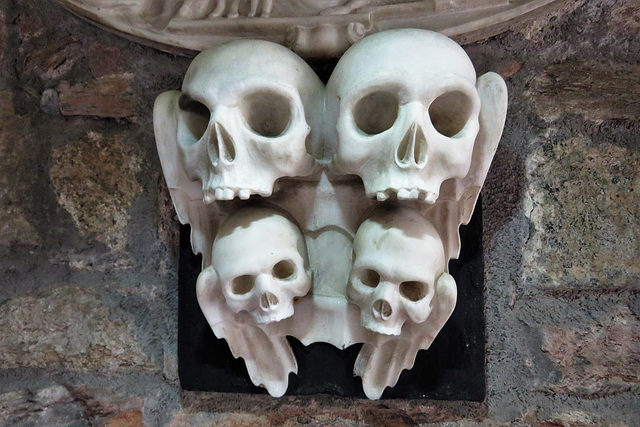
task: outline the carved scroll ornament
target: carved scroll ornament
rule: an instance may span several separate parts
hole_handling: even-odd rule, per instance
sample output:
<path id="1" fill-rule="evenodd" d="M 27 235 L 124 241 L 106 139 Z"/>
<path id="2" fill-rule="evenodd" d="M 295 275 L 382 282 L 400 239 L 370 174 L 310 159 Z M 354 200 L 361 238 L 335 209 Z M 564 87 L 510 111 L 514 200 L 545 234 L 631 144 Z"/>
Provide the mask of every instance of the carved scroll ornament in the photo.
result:
<path id="1" fill-rule="evenodd" d="M 325 87 L 305 62 L 285 47 L 258 40 L 234 41 L 203 52 L 194 59 L 185 77 L 181 91 L 168 91 L 157 98 L 154 110 L 154 125 L 162 168 L 181 222 L 191 224 L 193 251 L 203 254 L 203 269 L 197 281 L 198 302 L 216 336 L 226 339 L 234 356 L 244 358 L 252 383 L 264 386 L 273 397 L 286 393 L 289 372 L 297 373 L 297 363 L 285 336 L 293 336 L 305 345 L 323 341 L 340 348 L 364 342 L 353 371 L 362 378 L 365 394 L 373 400 L 395 385 L 402 370 L 412 368 L 418 350 L 428 348 L 454 309 L 457 293 L 455 280 L 448 273 L 448 261 L 460 254 L 459 226 L 469 221 L 502 132 L 507 108 L 506 84 L 495 72 L 477 78 L 472 64 L 462 48 L 443 35 L 431 31 L 406 29 L 383 32 L 365 38 L 346 51 Z"/>

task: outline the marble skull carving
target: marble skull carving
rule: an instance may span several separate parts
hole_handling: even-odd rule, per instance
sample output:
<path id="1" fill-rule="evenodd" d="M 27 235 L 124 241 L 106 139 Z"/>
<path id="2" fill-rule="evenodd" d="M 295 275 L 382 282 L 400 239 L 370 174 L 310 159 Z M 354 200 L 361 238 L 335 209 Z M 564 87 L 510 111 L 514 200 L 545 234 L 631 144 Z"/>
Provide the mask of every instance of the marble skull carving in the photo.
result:
<path id="1" fill-rule="evenodd" d="M 475 86 L 476 80 L 475 70 L 464 50 L 453 41 L 436 33 L 392 31 L 379 35 L 373 35 L 356 44 L 342 57 L 330 79 L 327 90 L 328 111 L 334 115 L 331 120 L 337 124 L 329 139 L 338 142 L 332 164 L 337 173 L 359 175 L 363 180 L 366 194 L 383 202 L 393 195 L 402 200 L 418 200 L 433 204 L 437 200 L 441 183 L 449 178 L 463 178 L 469 171 L 474 143 L 479 127 L 480 100 Z"/>
<path id="2" fill-rule="evenodd" d="M 220 227 L 213 245 L 211 266 L 201 274 L 201 279 L 207 281 L 214 279 L 212 285 L 220 287 L 227 305 L 235 314 L 246 310 L 258 324 L 263 324 L 279 321 L 292 316 L 294 311 L 293 300 L 306 294 L 311 287 L 311 274 L 308 267 L 306 244 L 299 228 L 283 215 L 268 209 L 246 208 L 231 215 Z"/>
<path id="3" fill-rule="evenodd" d="M 231 200 L 236 197 L 246 200 L 252 195 L 271 196 L 275 181 L 282 177 L 308 175 L 314 171 L 315 159 L 311 154 L 313 138 L 307 117 L 312 121 L 320 116 L 322 85 L 319 79 L 306 63 L 286 48 L 268 42 L 254 41 L 237 41 L 204 52 L 195 58 L 186 73 L 178 103 L 177 145 L 182 163 L 190 179 L 201 181 L 205 204 L 215 200 Z"/>
<path id="4" fill-rule="evenodd" d="M 428 318 L 436 281 L 445 269 L 444 249 L 437 231 L 434 226 L 415 211 L 407 209 L 397 209 L 389 211 L 385 209 L 374 213 L 358 227 L 353 243 L 354 259 L 349 282 L 347 286 L 347 299 L 360 307 L 362 326 L 374 332 L 389 335 L 400 335 L 403 324 L 408 320 L 417 323 L 422 323 Z"/>
<path id="5" fill-rule="evenodd" d="M 154 127 L 162 168 L 180 221 L 191 225 L 191 241 L 194 252 L 203 254 L 203 269 L 197 281 L 198 302 L 215 335 L 226 340 L 234 356 L 244 358 L 252 383 L 263 386 L 275 397 L 287 391 L 289 374 L 299 370 L 286 336 L 295 337 L 305 345 L 321 341 L 342 348 L 363 342 L 353 373 L 362 377 L 364 393 L 371 399 L 379 398 L 387 387 L 394 387 L 403 369 L 410 369 L 419 349 L 427 349 L 454 310 L 457 294 L 455 279 L 448 273 L 448 261 L 459 256 L 460 244 L 459 225 L 468 223 L 500 138 L 506 114 L 506 84 L 495 72 L 478 77 L 463 48 L 441 34 L 423 30 L 393 30 L 366 37 L 351 47 L 338 62 L 325 88 L 311 68 L 288 49 L 265 41 L 236 41 L 202 52 L 191 63 L 181 89 L 160 94 L 154 106 Z"/>

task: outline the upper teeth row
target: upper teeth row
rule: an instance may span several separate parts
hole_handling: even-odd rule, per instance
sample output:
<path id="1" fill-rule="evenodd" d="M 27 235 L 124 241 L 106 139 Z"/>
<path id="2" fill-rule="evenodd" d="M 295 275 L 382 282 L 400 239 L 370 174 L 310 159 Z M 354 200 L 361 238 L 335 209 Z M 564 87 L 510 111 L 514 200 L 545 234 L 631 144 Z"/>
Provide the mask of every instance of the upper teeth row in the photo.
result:
<path id="1" fill-rule="evenodd" d="M 401 188 L 396 190 L 392 189 L 377 192 L 375 196 L 378 201 L 386 201 L 392 194 L 396 193 L 398 200 L 419 200 L 431 204 L 435 203 L 438 197 L 438 194 L 429 191 L 425 191 L 414 188 L 413 189 Z M 250 198 L 250 190 L 244 189 L 235 190 L 230 188 L 215 188 L 212 195 L 211 189 L 206 192 L 203 199 L 204 203 L 210 203 L 216 200 L 233 200 L 237 194 L 240 200 L 246 200 Z"/>
<path id="2" fill-rule="evenodd" d="M 393 193 L 397 193 L 397 200 L 417 200 L 424 201 L 430 204 L 434 204 L 439 195 L 430 191 L 425 191 L 414 188 L 413 189 L 401 188 L 396 190 L 394 189 L 389 189 L 385 191 L 380 191 L 376 193 L 376 199 L 379 201 L 384 201 L 388 199 Z"/>
<path id="3" fill-rule="evenodd" d="M 250 190 L 246 189 L 242 189 L 236 190 L 229 188 L 216 188 L 212 190 L 214 191 L 209 190 L 206 192 L 203 198 L 204 203 L 210 203 L 216 200 L 233 200 L 236 195 L 242 200 L 246 200 L 250 198 Z"/>

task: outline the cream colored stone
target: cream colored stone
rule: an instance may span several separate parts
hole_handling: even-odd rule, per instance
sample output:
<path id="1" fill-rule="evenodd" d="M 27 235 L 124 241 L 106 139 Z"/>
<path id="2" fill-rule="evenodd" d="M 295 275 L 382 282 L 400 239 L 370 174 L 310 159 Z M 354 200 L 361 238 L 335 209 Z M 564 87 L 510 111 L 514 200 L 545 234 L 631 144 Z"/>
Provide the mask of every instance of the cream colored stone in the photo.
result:
<path id="1" fill-rule="evenodd" d="M 573 138 L 556 144 L 548 150 L 538 148 L 528 160 L 529 189 L 525 201 L 527 214 L 533 225 L 533 232 L 525 249 L 523 275 L 525 280 L 537 287 L 565 289 L 590 287 L 597 288 L 608 288 L 614 283 L 633 283 L 640 279 L 640 220 L 635 213 L 640 212 L 640 197 L 636 194 L 640 189 L 640 176 L 637 166 L 640 162 L 640 156 L 627 149 L 607 144 L 597 145 L 584 138 Z"/>
<path id="2" fill-rule="evenodd" d="M 50 177 L 60 204 L 67 211 L 82 234 L 87 235 L 94 233 L 97 240 L 107 245 L 111 251 L 123 253 L 127 243 L 127 228 L 130 217 L 128 211 L 131 203 L 142 189 L 135 176 L 140 170 L 142 158 L 127 140 L 133 136 L 127 133 L 120 133 L 110 137 L 96 132 L 89 132 L 82 140 L 76 141 L 53 150 L 51 161 Z"/>
<path id="3" fill-rule="evenodd" d="M 628 306 L 613 306 L 610 316 L 597 322 L 582 324 L 578 327 L 569 327 L 546 325 L 542 328 L 542 350 L 547 353 L 562 375 L 559 380 L 544 386 L 545 390 L 555 393 L 592 397 L 610 395 L 637 388 L 640 383 L 640 322 Z"/>
<path id="4" fill-rule="evenodd" d="M 95 370 L 105 372 L 134 369 L 138 371 L 143 370 L 157 370 L 142 351 L 128 322 L 124 320 L 112 320 L 113 312 L 99 300 L 94 293 L 74 285 L 56 285 L 35 296 L 18 297 L 4 303 L 0 309 L 0 346 L 3 350 L 0 354 L 0 365 L 3 369 L 24 368 L 64 368 L 74 370 Z"/>

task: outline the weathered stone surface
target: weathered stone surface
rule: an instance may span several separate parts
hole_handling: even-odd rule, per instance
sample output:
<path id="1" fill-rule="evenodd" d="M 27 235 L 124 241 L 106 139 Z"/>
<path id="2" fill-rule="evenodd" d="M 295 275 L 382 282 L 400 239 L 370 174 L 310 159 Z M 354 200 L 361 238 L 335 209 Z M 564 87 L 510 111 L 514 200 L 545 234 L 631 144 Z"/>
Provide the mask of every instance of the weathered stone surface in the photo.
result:
<path id="1" fill-rule="evenodd" d="M 596 415 L 587 413 L 579 410 L 572 410 L 564 412 L 550 414 L 550 416 L 540 416 L 533 407 L 525 415 L 521 421 L 511 425 L 518 425 L 548 427 L 563 427 L 567 426 L 576 427 L 585 427 L 611 425 L 608 421 Z M 621 423 L 612 424 L 622 427 L 627 425 Z"/>
<path id="2" fill-rule="evenodd" d="M 158 234 L 161 239 L 169 250 L 177 257 L 179 246 L 179 222 L 177 216 L 166 182 L 163 177 L 159 177 L 158 182 L 158 205 L 161 219 L 158 225 Z"/>
<path id="3" fill-rule="evenodd" d="M 90 116 L 110 118 L 130 118 L 137 115 L 135 99 L 133 98 L 131 84 L 134 75 L 128 73 L 113 75 L 107 75 L 88 82 L 71 85 L 66 80 L 56 87 L 59 94 L 61 113 L 66 116 Z"/>
<path id="4" fill-rule="evenodd" d="M 8 35 L 6 17 L 6 13 L 0 9 L 0 64 L 4 63 L 5 52 L 7 41 Z"/>
<path id="5" fill-rule="evenodd" d="M 609 26 L 614 29 L 619 29 L 626 33 L 629 36 L 637 35 L 640 31 L 640 3 L 636 0 L 617 0 L 611 9 L 610 18 L 608 21 Z"/>
<path id="6" fill-rule="evenodd" d="M 47 89 L 43 91 L 40 102 L 40 108 L 45 112 L 49 114 L 60 115 L 59 95 L 55 89 Z"/>
<path id="7" fill-rule="evenodd" d="M 0 424 L 16 426 L 89 426 L 120 427 L 137 427 L 143 425 L 142 407 L 145 401 L 139 398 L 119 395 L 107 390 L 93 389 L 86 387 L 74 387 L 55 385 L 38 391 L 22 390 L 0 394 Z"/>
<path id="8" fill-rule="evenodd" d="M 63 386 L 54 386 L 35 393 L 27 390 L 21 390 L 0 394 L 0 421 L 1 425 L 24 426 L 47 425 L 62 425 L 87 426 L 91 425 L 84 418 L 84 408 L 74 400 L 68 391 Z M 42 399 L 43 394 L 46 398 Z"/>
<path id="9" fill-rule="evenodd" d="M 554 7 L 547 13 L 536 16 L 534 20 L 527 20 L 516 29 L 527 39 L 535 43 L 542 43 L 543 41 L 544 30 L 548 27 L 550 22 L 554 21 L 563 16 L 572 13 L 577 9 L 584 6 L 587 0 L 576 0 L 572 1 L 565 1 L 563 7 Z"/>
<path id="10" fill-rule="evenodd" d="M 487 419 L 486 407 L 483 403 L 411 400 L 388 400 L 382 402 L 325 395 L 301 396 L 287 396 L 277 399 L 262 395 L 250 395 L 244 394 L 183 392 L 182 410 L 177 413 L 173 424 L 179 426 L 214 422 L 212 417 L 227 416 L 233 414 L 244 414 L 250 422 L 259 424 L 265 422 L 270 426 L 291 425 L 354 425 L 413 426 L 430 423 L 445 422 L 468 422 L 477 423 Z"/>
<path id="11" fill-rule="evenodd" d="M 112 251 L 123 252 L 127 242 L 127 227 L 130 216 L 127 211 L 134 198 L 142 189 L 135 176 L 140 170 L 142 158 L 128 141 L 133 135 L 125 132 L 109 136 L 90 131 L 83 139 L 56 149 L 52 154 L 52 163 L 50 171 L 50 178 L 56 192 L 59 203 L 68 211 L 79 230 L 86 235 L 93 233 L 98 241 L 105 243 Z"/>
<path id="12" fill-rule="evenodd" d="M 89 386 L 80 386 L 78 387 L 69 387 L 69 391 L 72 397 L 85 408 L 85 417 L 91 421 L 92 425 L 98 425 L 108 427 L 132 427 L 143 426 L 143 410 L 145 399 L 143 398 L 116 393 L 112 390 L 88 387 Z"/>
<path id="13" fill-rule="evenodd" d="M 528 163 L 529 188 L 525 203 L 525 211 L 532 223 L 532 233 L 524 253 L 524 279 L 533 286 L 548 288 L 594 288 L 637 287 L 640 280 L 640 198 L 637 193 L 640 189 L 640 156 L 636 153 L 621 147 L 605 144 L 595 146 L 585 139 L 572 138 L 547 149 L 541 147 L 535 150 Z"/>
<path id="14" fill-rule="evenodd" d="M 495 69 L 494 72 L 498 73 L 503 79 L 507 80 L 519 71 L 520 71 L 522 67 L 522 63 L 515 61 L 503 61 L 495 65 Z"/>
<path id="15" fill-rule="evenodd" d="M 38 38 L 44 34 L 48 27 L 47 17 L 35 10 L 27 11 L 26 13 L 22 13 L 17 16 L 16 23 L 16 27 L 19 39 L 22 45 L 27 44 L 33 40 Z M 33 7 L 34 9 L 38 8 L 38 5 L 34 4 L 26 4 L 27 7 Z"/>
<path id="16" fill-rule="evenodd" d="M 143 419 L 143 414 L 141 410 L 131 410 L 133 411 L 124 412 L 117 415 L 109 420 L 105 425 L 105 427 L 133 427 L 144 426 Z"/>
<path id="17" fill-rule="evenodd" d="M 13 103 L 13 94 L 9 91 L 0 91 L 0 244 L 6 245 L 14 243 L 36 244 L 38 240 L 38 235 L 26 216 L 25 211 L 25 195 L 29 190 L 29 185 L 16 173 L 20 167 L 22 158 L 20 147 L 26 145 L 29 135 L 24 132 L 28 129 L 29 119 L 15 113 Z"/>
<path id="18" fill-rule="evenodd" d="M 89 65 L 92 75 L 96 78 L 112 75 L 122 74 L 124 71 L 124 66 L 121 49 L 115 46 L 107 46 L 97 43 L 92 45 L 87 54 Z"/>
<path id="19" fill-rule="evenodd" d="M 533 79 L 529 86 L 527 95 L 533 103 L 538 114 L 546 120 L 554 120 L 564 114 L 579 114 L 590 120 L 624 119 L 633 120 L 640 120 L 640 65 L 600 62 L 589 60 L 571 60 L 550 66 L 541 74 Z"/>
<path id="20" fill-rule="evenodd" d="M 75 370 L 94 370 L 104 372 L 114 372 L 122 369 L 149 370 L 155 369 L 141 349 L 131 329 L 125 320 L 117 320 L 113 312 L 93 293 L 74 285 L 56 285 L 35 296 L 16 297 L 0 306 L 0 367 L 4 369 L 24 367 L 49 368 L 65 368 Z"/>
<path id="21" fill-rule="evenodd" d="M 81 45 L 78 41 L 71 37 L 66 38 L 52 43 L 43 48 L 28 53 L 25 60 L 24 69 L 24 74 L 34 74 L 46 81 L 56 80 L 63 77 L 69 73 L 82 57 L 81 50 Z"/>
<path id="22" fill-rule="evenodd" d="M 224 427 L 268 427 L 272 426 L 267 417 L 258 415 L 223 413 L 212 413 L 200 412 L 191 414 L 179 411 L 175 416 L 171 423 L 171 427 L 184 427 L 210 425 L 214 425 Z"/>
<path id="23" fill-rule="evenodd" d="M 613 312 L 611 318 L 592 324 L 582 325 L 578 328 L 570 328 L 548 325 L 543 328 L 543 343 L 542 350 L 548 353 L 552 360 L 556 363 L 563 375 L 561 381 L 549 386 L 549 391 L 556 393 L 568 393 L 588 397 L 595 397 L 633 390 L 640 391 L 640 322 L 626 306 L 620 306 Z"/>

